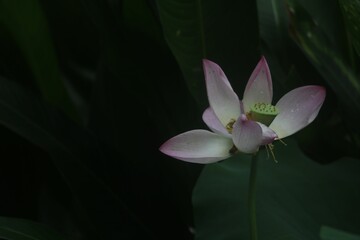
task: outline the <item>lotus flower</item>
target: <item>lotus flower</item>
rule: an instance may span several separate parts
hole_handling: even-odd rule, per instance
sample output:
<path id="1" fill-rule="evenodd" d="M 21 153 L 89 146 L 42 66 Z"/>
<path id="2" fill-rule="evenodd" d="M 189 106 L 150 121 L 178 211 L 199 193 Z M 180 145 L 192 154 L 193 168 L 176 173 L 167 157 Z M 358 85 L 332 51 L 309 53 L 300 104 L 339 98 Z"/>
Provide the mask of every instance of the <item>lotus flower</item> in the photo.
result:
<path id="1" fill-rule="evenodd" d="M 208 98 L 210 107 L 203 112 L 203 120 L 212 131 L 197 129 L 180 134 L 168 140 L 160 147 L 160 151 L 169 156 L 184 161 L 204 164 L 216 162 L 227 158 L 238 152 L 249 153 L 254 153 L 258 151 L 260 146 L 270 144 L 275 140 L 282 139 L 295 133 L 310 124 L 316 117 L 324 101 L 326 93 L 324 87 L 311 85 L 297 88 L 284 95 L 275 106 L 271 105 L 273 92 L 271 76 L 266 59 L 262 57 L 250 77 L 245 89 L 242 102 L 233 90 L 227 78 L 221 68 L 215 63 L 208 60 L 203 60 L 203 65 L 205 76 Z"/>

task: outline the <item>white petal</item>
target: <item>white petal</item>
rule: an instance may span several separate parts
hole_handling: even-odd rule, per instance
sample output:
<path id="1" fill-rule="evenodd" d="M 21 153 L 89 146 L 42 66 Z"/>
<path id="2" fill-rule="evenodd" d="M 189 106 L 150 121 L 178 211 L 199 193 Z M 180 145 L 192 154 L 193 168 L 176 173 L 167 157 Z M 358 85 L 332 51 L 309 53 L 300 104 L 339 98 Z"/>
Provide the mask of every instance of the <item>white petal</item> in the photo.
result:
<path id="1" fill-rule="evenodd" d="M 231 156 L 229 151 L 233 146 L 232 139 L 224 137 L 206 130 L 193 130 L 178 135 L 170 139 L 163 144 L 160 148 L 161 152 L 174 158 L 188 162 L 205 164 L 210 163 L 216 162 L 227 158 Z"/>
<path id="2" fill-rule="evenodd" d="M 266 145 L 272 143 L 277 137 L 276 133 L 271 129 L 265 125 L 259 122 L 256 123 L 261 127 L 262 131 L 262 141 L 261 145 Z"/>
<path id="3" fill-rule="evenodd" d="M 262 103 L 271 104 L 273 94 L 271 74 L 267 63 L 265 57 L 262 57 L 254 70 L 251 75 L 246 86 L 243 97 L 243 101 L 244 107 L 246 112 L 249 112 L 252 106 L 257 103 Z"/>
<path id="4" fill-rule="evenodd" d="M 232 131 L 233 141 L 234 143 L 237 148 L 240 152 L 248 153 L 252 153 L 257 152 L 262 142 L 262 130 L 260 126 L 255 121 L 247 120 L 245 116 L 241 116 L 235 123 L 233 127 L 233 133 Z"/>
<path id="5" fill-rule="evenodd" d="M 203 62 L 204 71 L 206 83 L 207 91 L 208 98 L 210 106 L 213 110 L 223 126 L 226 126 L 230 121 L 235 120 L 240 116 L 240 102 L 237 95 L 233 90 L 224 73 L 218 65 L 213 62 L 204 59 Z"/>
<path id="6" fill-rule="evenodd" d="M 203 116 L 202 115 L 203 120 L 212 131 L 221 135 L 223 135 L 231 138 L 231 135 L 222 124 L 215 114 L 211 107 L 209 107 L 204 111 Z"/>
<path id="7" fill-rule="evenodd" d="M 306 86 L 297 88 L 289 92 L 280 99 L 276 106 L 279 110 L 279 114 L 275 118 L 269 127 L 274 130 L 277 135 L 279 139 L 291 135 L 305 127 L 313 121 L 316 117 L 325 99 L 326 93 L 325 88 L 318 86 Z"/>

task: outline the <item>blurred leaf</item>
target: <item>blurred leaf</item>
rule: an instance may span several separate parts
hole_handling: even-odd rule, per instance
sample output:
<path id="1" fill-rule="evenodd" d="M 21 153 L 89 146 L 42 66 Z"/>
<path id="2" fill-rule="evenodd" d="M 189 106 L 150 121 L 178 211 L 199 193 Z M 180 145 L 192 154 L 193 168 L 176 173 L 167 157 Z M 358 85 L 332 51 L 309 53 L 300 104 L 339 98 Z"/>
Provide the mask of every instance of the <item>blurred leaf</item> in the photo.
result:
<path id="1" fill-rule="evenodd" d="M 48 228 L 44 225 L 34 222 L 22 219 L 0 217 L 0 239 L 17 240 L 63 240 L 64 238 L 62 237 L 52 229 Z"/>
<path id="2" fill-rule="evenodd" d="M 347 116 L 352 116 L 347 118 L 350 124 L 354 124 L 360 120 L 360 114 L 356 114 L 360 112 L 360 84 L 359 77 L 344 58 L 343 59 L 339 53 L 339 46 L 331 44 L 332 40 L 326 37 L 331 33 L 327 32 L 323 32 L 324 28 L 320 28 L 314 18 L 299 4 L 293 0 L 288 0 L 291 23 L 291 29 L 293 37 L 296 42 L 311 62 L 331 87 L 336 94 Z M 356 130 L 360 133 L 360 128 Z"/>
<path id="3" fill-rule="evenodd" d="M 265 43 L 268 48 L 271 49 L 274 54 L 285 54 L 286 44 L 288 36 L 288 18 L 285 6 L 285 2 L 281 0 L 257 0 L 257 4 L 259 20 L 260 35 L 262 39 Z"/>
<path id="4" fill-rule="evenodd" d="M 347 27 L 348 33 L 350 36 L 350 40 L 358 55 L 359 57 L 360 55 L 360 28 L 359 30 L 360 22 L 360 1 L 356 0 L 339 0 L 340 5 L 343 11 L 343 15 L 345 20 L 345 23 Z"/>
<path id="5" fill-rule="evenodd" d="M 191 235 L 188 230 L 192 217 L 190 195 L 194 179 L 189 177 L 189 171 L 185 165 L 179 166 L 178 162 L 168 161 L 158 150 L 160 143 L 173 134 L 188 128 L 189 124 L 197 125 L 201 120 L 201 114 L 192 114 L 196 110 L 196 105 L 190 95 L 182 78 L 181 73 L 163 38 L 160 42 L 149 31 L 161 30 L 155 15 L 151 16 L 144 1 L 123 1 L 122 10 L 118 3 L 110 6 L 105 1 L 82 1 L 99 31 L 101 57 L 97 71 L 97 77 L 94 87 L 90 126 L 91 130 L 96 133 L 102 141 L 114 148 L 113 158 L 105 160 L 114 185 L 119 189 L 126 189 L 127 193 L 124 197 L 143 220 L 159 239 L 190 239 Z M 159 225 L 164 218 L 168 220 Z M 196 120 L 193 116 L 199 116 Z"/>
<path id="6" fill-rule="evenodd" d="M 92 227 L 94 239 L 105 239 L 109 240 L 143 234 L 144 226 L 142 226 L 132 212 L 119 197 L 114 194 L 94 172 L 104 175 L 104 163 L 102 160 L 108 157 L 91 134 L 84 129 L 78 126 L 61 114 L 50 109 L 45 106 L 34 96 L 16 84 L 0 78 L 0 122 L 7 127 L 40 147 L 46 151 L 51 155 L 53 162 L 67 183 L 79 205 L 78 211 L 86 216 L 86 220 Z"/>
<path id="7" fill-rule="evenodd" d="M 323 240 L 360 240 L 360 235 L 356 235 L 343 231 L 326 226 L 322 226 L 320 230 L 320 238 Z"/>
<path id="8" fill-rule="evenodd" d="M 307 24 L 304 24 L 304 28 L 305 26 L 312 27 L 309 29 L 303 29 L 311 32 L 311 33 L 315 32 L 324 44 L 331 46 L 333 52 L 335 52 L 340 58 L 345 59 L 347 63 L 350 60 L 348 59 L 347 38 L 346 33 L 342 19 L 342 15 L 341 10 L 339 7 L 338 0 L 319 0 L 315 1 L 309 0 L 289 0 L 285 1 L 289 5 L 290 22 L 293 14 L 292 10 L 295 10 L 295 15 L 296 14 L 299 14 L 299 19 L 303 24 L 307 19 Z M 304 12 L 300 12 L 296 11 L 297 10 L 303 9 Z M 324 11 L 324 6 L 326 6 L 326 11 Z M 310 25 L 310 18 L 312 22 Z"/>
<path id="9" fill-rule="evenodd" d="M 201 59 L 207 58 L 219 64 L 224 70 L 227 76 L 231 79 L 236 77 L 232 83 L 234 89 L 238 89 L 239 85 L 244 86 L 259 58 L 259 38 L 256 5 L 256 1 L 206 1 L 158 0 L 157 3 L 160 20 L 162 24 L 165 37 L 181 69 L 189 90 L 199 104 L 201 110 L 208 106 L 207 101 Z"/>
<path id="10" fill-rule="evenodd" d="M 267 157 L 264 151 L 260 153 L 259 159 L 257 185 L 257 210 L 259 239 L 275 240 L 280 239 L 319 239 L 319 232 L 322 225 L 330 226 L 350 232 L 359 234 L 360 225 L 360 194 L 359 190 L 360 184 L 360 161 L 353 159 L 344 159 L 328 165 L 320 165 L 305 157 L 292 140 L 287 140 L 288 146 L 277 145 L 276 152 L 277 163 Z M 227 239 L 249 239 L 249 230 L 247 204 L 247 194 L 250 163 L 251 159 L 246 155 L 238 155 L 231 159 L 215 164 L 207 165 L 204 169 L 193 192 L 193 202 L 195 214 L 196 240 Z"/>
<path id="11" fill-rule="evenodd" d="M 128 193 L 124 197 L 127 201 L 159 239 L 191 239 L 188 229 L 189 222 L 192 218 L 189 181 L 193 185 L 193 180 L 189 178 L 187 166 L 179 166 L 177 162 L 166 161 L 157 149 L 161 143 L 173 133 L 186 129 L 190 124 L 196 124 L 201 121 L 201 115 L 197 114 L 199 120 L 194 120 L 196 105 L 187 90 L 175 61 L 166 45 L 160 46 L 158 42 L 151 38 L 141 31 L 135 31 L 121 24 L 115 25 L 109 10 L 97 11 L 101 6 L 100 2 L 98 7 L 89 8 L 92 18 L 97 24 L 101 43 L 101 55 L 93 94 L 94 100 L 92 105 L 90 127 L 102 140 L 115 149 L 113 157 L 105 160 L 114 185 L 119 189 L 126 189 Z M 89 1 L 84 2 L 86 6 L 90 5 Z M 159 225 L 164 218 L 168 220 Z M 143 22 L 145 27 L 149 22 Z M 172 236 L 175 231 L 177 236 Z"/>
<path id="12" fill-rule="evenodd" d="M 189 123 L 198 125 L 201 120 L 201 116 L 195 121 L 193 115 L 198 110 L 187 90 L 175 61 L 163 40 L 158 41 L 158 33 L 161 29 L 155 15 L 151 15 L 150 8 L 144 0 L 124 1 L 121 9 L 115 10 L 103 1 L 96 1 L 81 1 L 89 12 L 98 29 L 101 45 L 101 56 L 93 94 L 95 102 L 92 107 L 93 124 L 96 120 L 96 129 L 107 142 L 115 146 L 122 146 L 124 131 L 123 125 L 133 125 L 143 126 L 145 114 L 150 116 L 163 138 L 171 133 L 178 132 L 188 127 Z M 132 129 L 127 129 L 129 136 L 135 136 Z M 133 117 L 124 119 L 124 112 Z M 123 16 L 114 15 L 121 12 Z"/>
<path id="13" fill-rule="evenodd" d="M 0 0 L 0 24 L 3 24 L 9 31 L 24 55 L 32 71 L 44 98 L 50 103 L 58 107 L 75 119 L 77 117 L 75 109 L 70 100 L 59 72 L 57 60 L 47 23 L 46 18 L 43 13 L 40 2 L 37 0 L 27 0 L 29 1 L 15 0 L 10 1 L 4 0 Z"/>
<path id="14" fill-rule="evenodd" d="M 288 58 L 291 56 L 291 52 L 289 48 L 291 41 L 288 32 L 288 16 L 286 10 L 286 6 L 284 0 L 257 0 L 257 6 L 259 22 L 259 26 L 261 41 L 261 49 L 266 58 L 271 70 L 273 85 L 277 87 L 274 90 L 274 99 L 280 99 L 284 92 L 292 87 L 289 81 L 293 79 L 287 75 L 291 70 L 290 64 L 294 63 Z"/>
<path id="15" fill-rule="evenodd" d="M 143 127 L 151 129 L 152 122 L 157 125 L 160 134 L 167 135 L 177 127 L 182 128 L 193 118 L 194 104 L 186 90 L 186 86 L 182 83 L 179 71 L 163 39 L 157 42 L 157 38 L 161 36 L 161 28 L 144 0 L 128 1 L 112 1 L 112 5 L 103 1 L 96 0 L 94 1 L 82 1 L 83 5 L 94 22 L 99 35 L 101 57 L 98 62 L 96 80 L 93 88 L 90 127 L 101 137 L 104 142 L 117 148 L 123 148 L 123 135 L 129 136 L 128 142 L 138 141 L 133 128 L 125 128 L 122 126 L 140 126 L 136 129 Z M 134 152 L 138 149 L 137 145 L 132 145 Z M 152 119 L 146 121 L 147 113 Z M 174 102 L 179 103 L 175 111 Z M 124 112 L 131 117 L 124 117 Z"/>
<path id="16" fill-rule="evenodd" d="M 163 40 L 161 29 L 159 24 L 156 20 L 153 14 L 149 5 L 146 0 L 123 0 L 123 10 L 122 15 L 125 23 L 128 27 L 141 33 L 153 40 L 161 44 L 165 43 L 164 38 Z"/>

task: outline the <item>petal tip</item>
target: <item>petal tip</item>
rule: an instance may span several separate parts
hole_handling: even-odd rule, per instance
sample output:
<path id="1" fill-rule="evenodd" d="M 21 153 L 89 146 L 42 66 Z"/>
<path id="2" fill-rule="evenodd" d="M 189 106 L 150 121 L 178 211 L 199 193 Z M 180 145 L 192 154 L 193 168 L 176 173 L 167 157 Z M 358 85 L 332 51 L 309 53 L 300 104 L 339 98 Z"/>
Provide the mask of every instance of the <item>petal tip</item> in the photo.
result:
<path id="1" fill-rule="evenodd" d="M 268 76 L 269 78 L 270 74 L 271 76 L 269 66 L 267 61 L 265 57 L 266 56 L 262 56 L 260 60 L 260 64 L 262 67 L 263 68 L 264 68 L 266 73 Z"/>
<path id="2" fill-rule="evenodd" d="M 171 138 L 161 145 L 159 149 L 164 154 L 176 159 L 188 162 L 203 164 L 211 163 L 219 161 L 228 158 L 230 155 L 229 150 L 232 146 L 232 139 L 224 137 L 206 130 L 198 129 L 187 131 Z"/>
<path id="3" fill-rule="evenodd" d="M 326 88 L 322 86 L 318 86 L 319 88 L 319 94 L 322 100 L 322 103 L 325 99 L 326 95 Z"/>
<path id="4" fill-rule="evenodd" d="M 319 87 L 319 91 L 325 96 L 326 94 L 326 88 L 323 86 L 317 86 Z"/>
<path id="5" fill-rule="evenodd" d="M 243 95 L 243 99 L 245 111 L 250 111 L 250 107 L 254 104 L 258 102 L 271 103 L 273 94 L 272 82 L 270 70 L 266 60 L 264 56 L 261 57 L 250 77 L 247 84 Z"/>
<path id="6" fill-rule="evenodd" d="M 304 91 L 312 89 L 313 90 L 320 101 L 321 102 L 323 102 L 326 96 L 326 88 L 324 86 L 314 85 L 310 85 L 308 86 L 304 86 L 303 89 Z"/>
<path id="7" fill-rule="evenodd" d="M 262 62 L 267 63 L 266 59 L 264 55 L 261 55 L 260 62 Z"/>
<path id="8" fill-rule="evenodd" d="M 260 58 L 259 63 L 260 66 L 264 66 L 264 64 L 267 68 L 268 66 L 268 64 L 265 56 L 263 54 Z"/>
<path id="9" fill-rule="evenodd" d="M 280 111 L 269 127 L 274 130 L 277 135 L 278 135 L 278 139 L 284 138 L 293 134 L 302 129 L 314 121 L 318 114 L 324 102 L 326 95 L 326 91 L 325 87 L 316 85 L 308 85 L 294 89 L 286 94 L 280 99 L 276 105 Z"/>
<path id="10" fill-rule="evenodd" d="M 206 64 L 210 61 L 209 60 L 204 58 L 203 60 L 202 58 L 202 62 L 204 66 Z"/>
<path id="11" fill-rule="evenodd" d="M 203 60 L 202 58 L 202 61 L 204 69 L 214 67 L 219 67 L 216 63 L 210 60 L 204 58 Z"/>
<path id="12" fill-rule="evenodd" d="M 170 139 L 165 142 L 159 147 L 159 151 L 166 155 L 171 156 L 171 152 L 169 146 L 169 140 L 172 140 Z"/>

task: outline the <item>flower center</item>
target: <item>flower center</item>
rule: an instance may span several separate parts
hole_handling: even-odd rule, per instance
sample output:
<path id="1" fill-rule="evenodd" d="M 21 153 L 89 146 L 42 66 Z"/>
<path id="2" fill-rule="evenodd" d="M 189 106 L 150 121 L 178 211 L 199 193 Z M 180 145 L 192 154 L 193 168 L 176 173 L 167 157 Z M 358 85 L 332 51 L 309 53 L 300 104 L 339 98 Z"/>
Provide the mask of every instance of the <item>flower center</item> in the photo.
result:
<path id="1" fill-rule="evenodd" d="M 264 125 L 269 126 L 270 124 L 278 114 L 279 113 L 278 109 L 274 106 L 270 104 L 262 103 L 255 103 L 251 108 L 249 115 L 252 120 L 257 121 L 264 124 Z"/>
<path id="2" fill-rule="evenodd" d="M 227 132 L 231 134 L 233 129 L 233 126 L 236 121 L 235 119 L 231 119 L 229 123 L 226 125 L 226 130 L 229 131 Z"/>

